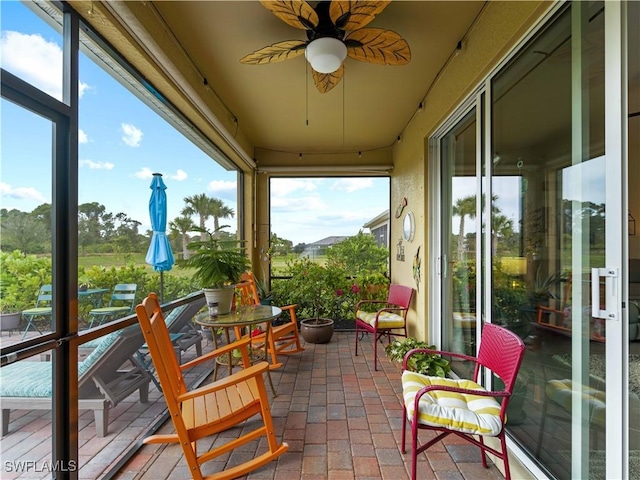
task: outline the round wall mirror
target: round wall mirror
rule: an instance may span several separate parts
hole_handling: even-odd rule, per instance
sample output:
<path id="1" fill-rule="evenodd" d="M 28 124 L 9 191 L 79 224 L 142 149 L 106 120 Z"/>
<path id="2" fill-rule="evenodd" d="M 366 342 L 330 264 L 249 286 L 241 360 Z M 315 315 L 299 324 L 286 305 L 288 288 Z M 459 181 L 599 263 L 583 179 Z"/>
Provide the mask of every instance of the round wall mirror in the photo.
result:
<path id="1" fill-rule="evenodd" d="M 415 231 L 415 225 L 414 216 L 412 212 L 407 212 L 404 217 L 403 222 L 403 235 L 405 240 L 410 242 L 413 240 Z"/>

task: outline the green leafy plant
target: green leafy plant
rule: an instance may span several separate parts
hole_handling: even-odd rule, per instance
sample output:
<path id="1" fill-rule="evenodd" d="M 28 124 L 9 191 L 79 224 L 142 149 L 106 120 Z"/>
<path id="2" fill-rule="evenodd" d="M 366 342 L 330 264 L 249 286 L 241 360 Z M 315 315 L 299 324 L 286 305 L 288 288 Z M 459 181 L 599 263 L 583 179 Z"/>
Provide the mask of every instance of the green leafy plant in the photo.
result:
<path id="1" fill-rule="evenodd" d="M 383 301 L 388 298 L 389 284 L 390 282 L 388 277 L 382 273 L 369 273 L 365 274 L 361 274 L 356 277 L 356 284 L 359 289 L 359 300 L 374 300 Z"/>
<path id="2" fill-rule="evenodd" d="M 537 305 L 546 302 L 550 298 L 558 299 L 556 295 L 555 295 L 553 290 L 556 285 L 566 279 L 566 275 L 562 272 L 555 272 L 546 276 L 543 275 L 542 265 L 537 269 L 534 283 L 529 293 L 532 305 Z"/>
<path id="3" fill-rule="evenodd" d="M 409 360 L 407 366 L 409 370 L 426 375 L 444 377 L 450 372 L 450 365 L 449 361 L 436 354 L 424 353 L 415 353 Z M 395 362 L 403 362 L 405 355 L 410 351 L 417 348 L 436 349 L 434 345 L 428 345 L 425 341 L 420 341 L 412 337 L 405 338 L 407 339 L 395 340 L 385 346 L 385 351 L 389 359 Z"/>
<path id="4" fill-rule="evenodd" d="M 344 269 L 336 265 L 320 265 L 305 257 L 288 263 L 286 273 L 291 278 L 272 281 L 272 292 L 275 304 L 285 305 L 292 304 L 297 304 L 298 318 L 315 318 L 322 317 L 334 319 L 352 318 L 359 289 L 351 280 Z"/>
<path id="5" fill-rule="evenodd" d="M 205 229 L 194 229 L 207 234 L 208 238 L 203 241 L 192 241 L 187 248 L 194 253 L 186 259 L 179 260 L 178 265 L 183 268 L 192 268 L 196 270 L 193 276 L 194 281 L 204 288 L 221 288 L 225 286 L 235 284 L 239 282 L 241 274 L 250 268 L 250 262 L 239 242 L 234 239 L 219 239 L 218 231 L 228 226 L 222 226 L 212 232 Z"/>
<path id="6" fill-rule="evenodd" d="M 14 294 L 5 295 L 3 291 L 2 297 L 0 299 L 0 313 L 7 314 L 16 313 L 22 311 L 22 305 L 21 303 Z"/>

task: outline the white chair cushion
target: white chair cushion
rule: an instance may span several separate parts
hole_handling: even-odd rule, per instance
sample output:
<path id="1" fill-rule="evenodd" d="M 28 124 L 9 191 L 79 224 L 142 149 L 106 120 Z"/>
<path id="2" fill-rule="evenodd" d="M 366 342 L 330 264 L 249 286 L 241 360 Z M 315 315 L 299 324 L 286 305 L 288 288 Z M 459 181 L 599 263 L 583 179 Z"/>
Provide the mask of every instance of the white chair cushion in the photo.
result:
<path id="1" fill-rule="evenodd" d="M 385 311 L 381 313 L 378 318 L 378 328 L 383 329 L 403 328 L 405 323 L 403 317 L 395 313 Z M 367 312 L 359 309 L 356 314 L 356 318 L 359 319 L 373 327 L 375 323 L 377 312 Z"/>
<path id="2" fill-rule="evenodd" d="M 572 405 L 572 397 L 579 393 L 573 389 L 573 385 L 570 379 L 549 380 L 546 387 L 546 393 L 549 399 L 567 411 L 571 413 Z M 606 400 L 605 392 L 589 387 L 584 387 L 581 393 L 584 400 L 586 400 L 589 411 L 590 422 L 603 427 L 605 426 Z"/>
<path id="3" fill-rule="evenodd" d="M 418 423 L 430 426 L 446 428 L 466 433 L 487 436 L 497 436 L 503 428 L 500 417 L 500 405 L 494 398 L 482 396 L 437 390 L 429 392 L 421 397 L 419 405 Z M 474 390 L 485 391 L 483 387 L 472 381 L 428 376 L 404 370 L 402 377 L 403 395 L 408 418 L 413 420 L 414 412 L 414 403 L 417 392 L 424 387 L 436 385 Z"/>

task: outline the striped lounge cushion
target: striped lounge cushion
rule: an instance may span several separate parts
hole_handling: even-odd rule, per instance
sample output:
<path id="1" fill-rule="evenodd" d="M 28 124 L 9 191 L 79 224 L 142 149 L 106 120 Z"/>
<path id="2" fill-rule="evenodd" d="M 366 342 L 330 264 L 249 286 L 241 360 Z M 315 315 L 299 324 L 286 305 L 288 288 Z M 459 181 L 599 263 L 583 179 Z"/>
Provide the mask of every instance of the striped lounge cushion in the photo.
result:
<path id="1" fill-rule="evenodd" d="M 378 328 L 382 329 L 403 328 L 404 326 L 404 319 L 402 316 L 395 313 L 385 311 L 381 313 L 378 318 Z M 378 312 L 367 312 L 359 309 L 356 314 L 357 318 L 367 323 L 373 327 L 375 324 L 375 319 Z"/>
<path id="2" fill-rule="evenodd" d="M 500 405 L 494 398 L 439 390 L 430 392 L 421 397 L 419 405 L 418 423 L 425 425 L 446 428 L 470 434 L 475 434 L 487 436 L 497 436 L 503 428 L 500 417 Z M 412 419 L 414 415 L 414 403 L 417 392 L 424 387 L 436 385 L 467 389 L 485 391 L 482 387 L 476 383 L 469 380 L 458 380 L 454 379 L 428 376 L 404 370 L 402 377 L 403 395 L 408 417 Z"/>
<path id="3" fill-rule="evenodd" d="M 568 379 L 549 380 L 546 387 L 546 394 L 552 401 L 563 408 L 569 413 L 572 408 L 572 399 L 573 395 L 579 393 L 573 390 L 572 380 Z M 583 397 L 587 402 L 587 406 L 589 410 L 589 416 L 590 422 L 603 427 L 605 426 L 606 406 L 605 400 L 606 398 L 605 392 L 589 387 L 584 387 L 581 393 Z"/>

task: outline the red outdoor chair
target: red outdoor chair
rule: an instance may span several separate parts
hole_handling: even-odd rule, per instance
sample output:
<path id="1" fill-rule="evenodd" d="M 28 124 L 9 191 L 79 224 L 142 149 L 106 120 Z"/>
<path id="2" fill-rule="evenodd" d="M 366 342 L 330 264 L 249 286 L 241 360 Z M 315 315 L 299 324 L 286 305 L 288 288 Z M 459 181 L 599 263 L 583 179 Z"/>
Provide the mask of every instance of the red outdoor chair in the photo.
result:
<path id="1" fill-rule="evenodd" d="M 411 478 L 416 479 L 417 455 L 452 433 L 478 446 L 481 450 L 483 467 L 487 468 L 486 451 L 502 459 L 505 466 L 505 479 L 510 480 L 510 473 L 504 428 L 506 411 L 525 351 L 525 345 L 518 336 L 502 327 L 485 323 L 482 333 L 478 356 L 473 357 L 458 353 L 426 349 L 416 349 L 409 352 L 404 359 L 402 379 L 404 401 L 403 406 L 402 450 L 405 454 L 405 439 L 407 422 L 411 423 L 411 459 L 412 463 Z M 455 379 L 427 376 L 407 370 L 407 363 L 410 356 L 418 352 L 435 353 L 475 363 L 473 379 Z M 481 367 L 488 369 L 504 382 L 504 391 L 488 391 L 478 383 Z M 418 445 L 418 429 L 425 429 L 440 432 L 436 437 L 422 445 Z M 483 440 L 485 436 L 498 438 L 500 442 L 500 451 L 485 445 Z"/>
<path id="2" fill-rule="evenodd" d="M 378 342 L 383 336 L 387 336 L 390 344 L 391 339 L 391 335 L 403 337 L 407 337 L 406 318 L 413 294 L 414 290 L 410 287 L 395 284 L 391 284 L 389 288 L 389 293 L 386 301 L 372 300 L 362 300 L 356 304 L 356 345 L 355 354 L 358 355 L 358 342 L 361 335 L 365 332 L 373 333 L 374 337 L 374 370 L 377 370 L 377 346 Z M 377 311 L 371 312 L 364 309 L 374 304 L 383 305 Z"/>

